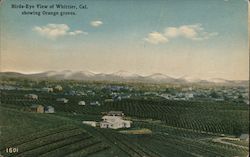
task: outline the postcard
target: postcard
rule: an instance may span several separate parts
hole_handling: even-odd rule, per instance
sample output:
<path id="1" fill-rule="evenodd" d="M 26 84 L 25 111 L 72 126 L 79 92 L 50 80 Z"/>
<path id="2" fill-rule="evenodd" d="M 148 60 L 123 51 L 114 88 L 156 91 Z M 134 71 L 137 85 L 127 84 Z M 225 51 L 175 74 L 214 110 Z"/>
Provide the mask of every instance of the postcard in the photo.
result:
<path id="1" fill-rule="evenodd" d="M 249 8 L 247 0 L 212 0 L 208 1 L 194 0 L 41 0 L 0 0 L 0 153 L 0 157 L 159 157 L 244 157 L 249 156 L 249 36 L 248 32 Z"/>

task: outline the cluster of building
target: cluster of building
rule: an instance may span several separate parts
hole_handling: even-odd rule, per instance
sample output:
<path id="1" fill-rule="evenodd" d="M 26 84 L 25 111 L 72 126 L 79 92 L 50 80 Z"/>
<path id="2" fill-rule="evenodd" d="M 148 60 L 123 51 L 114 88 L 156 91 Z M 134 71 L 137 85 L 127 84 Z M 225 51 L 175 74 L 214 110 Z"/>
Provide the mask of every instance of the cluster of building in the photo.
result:
<path id="1" fill-rule="evenodd" d="M 166 93 L 158 95 L 166 99 L 171 100 L 190 100 L 194 98 L 194 94 L 192 93 L 179 93 L 174 95 L 172 94 L 164 94 Z"/>
<path id="2" fill-rule="evenodd" d="M 118 85 L 108 85 L 104 87 L 102 88 L 104 89 L 112 92 L 127 91 L 132 91 L 133 89 L 131 87 Z"/>
<path id="3" fill-rule="evenodd" d="M 41 89 L 41 91 L 46 92 L 50 92 L 59 91 L 63 91 L 63 87 L 60 85 L 56 85 L 54 88 L 50 87 L 45 87 Z"/>
<path id="4" fill-rule="evenodd" d="M 203 99 L 215 101 L 231 101 L 249 104 L 249 90 L 244 87 L 204 87 L 206 88 L 200 87 L 188 87 L 168 88 L 162 89 L 158 91 L 152 91 L 138 92 L 131 87 L 127 86 L 117 85 L 108 85 L 99 87 L 92 85 L 90 89 L 90 86 L 79 87 L 77 86 L 74 90 L 72 86 L 72 88 L 68 90 L 64 90 L 61 85 L 54 85 L 54 87 L 48 87 L 40 88 L 38 91 L 49 92 L 63 91 L 63 94 L 67 96 L 80 96 L 96 97 L 96 92 L 102 89 L 103 93 L 99 97 L 105 97 L 104 102 L 120 101 L 125 99 L 129 99 L 133 97 L 144 97 L 146 100 L 148 96 L 152 96 L 161 97 L 168 100 L 194 100 L 198 99 L 201 100 Z M 94 105 L 98 106 L 101 104 L 93 99 L 93 103 L 92 101 L 87 104 L 95 106 Z M 58 102 L 68 103 L 69 100 L 66 100 L 66 98 L 58 98 Z M 2 88 L 12 90 L 17 89 L 11 86 L 2 86 Z M 79 102 L 79 105 L 88 105 L 85 103 Z M 29 96 L 34 98 L 32 99 L 37 99 L 33 96 Z M 107 98 L 107 94 L 108 96 L 110 98 Z"/>
<path id="5" fill-rule="evenodd" d="M 27 99 L 34 100 L 38 100 L 38 95 L 34 94 L 26 94 L 23 96 Z M 56 101 L 60 103 L 67 104 L 69 101 L 69 99 L 65 98 L 56 98 Z M 102 104 L 98 101 L 93 101 L 89 103 L 89 105 L 94 106 L 99 106 Z M 78 105 L 84 106 L 88 104 L 84 101 L 82 100 L 78 102 Z"/>
<path id="6" fill-rule="evenodd" d="M 121 111 L 111 111 L 106 114 L 106 115 L 102 117 L 102 121 L 98 122 L 94 121 L 83 121 L 83 124 L 86 124 L 94 127 L 107 128 L 113 129 L 126 128 L 130 128 L 132 123 L 132 121 L 128 120 L 125 119 L 125 116 L 123 112 Z"/>
<path id="7" fill-rule="evenodd" d="M 29 108 L 30 112 L 43 113 L 55 113 L 55 111 L 54 107 L 50 106 L 45 106 L 36 104 L 31 106 L 30 105 L 30 110 Z"/>
<path id="8" fill-rule="evenodd" d="M 38 95 L 34 94 L 25 94 L 24 97 L 28 99 L 35 100 L 39 99 L 38 98 Z"/>
<path id="9" fill-rule="evenodd" d="M 187 88 L 177 89 L 170 89 L 169 91 L 149 92 L 144 92 L 142 96 L 149 96 L 147 95 L 155 96 L 159 96 L 168 100 L 193 100 L 197 99 L 201 100 L 203 99 L 215 101 L 232 101 L 237 102 L 244 103 L 249 105 L 249 93 L 248 89 L 241 87 L 232 87 L 222 88 L 224 87 L 216 88 L 200 88 L 194 89 L 191 87 Z"/>
<path id="10" fill-rule="evenodd" d="M 61 85 L 57 85 L 53 87 L 47 87 L 39 88 L 23 87 L 19 86 L 5 85 L 0 85 L 0 90 L 18 90 L 29 91 L 33 90 L 32 91 L 49 92 L 62 91 L 63 91 L 63 87 Z"/>
<path id="11" fill-rule="evenodd" d="M 121 93 L 113 92 L 109 95 L 111 95 L 113 101 L 120 101 L 124 99 L 128 99 L 131 98 L 132 95 L 131 94 L 127 94 Z"/>

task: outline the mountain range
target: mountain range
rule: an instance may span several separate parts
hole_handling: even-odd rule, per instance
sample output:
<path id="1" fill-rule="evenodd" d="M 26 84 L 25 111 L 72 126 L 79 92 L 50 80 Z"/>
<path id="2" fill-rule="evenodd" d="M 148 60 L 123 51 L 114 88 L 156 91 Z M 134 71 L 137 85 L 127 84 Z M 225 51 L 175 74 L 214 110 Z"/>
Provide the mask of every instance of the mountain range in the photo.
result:
<path id="1" fill-rule="evenodd" d="M 48 71 L 39 73 L 27 74 L 20 73 L 16 72 L 0 72 L 0 77 L 6 77 L 13 78 L 20 77 L 24 78 L 43 79 L 69 80 L 78 80 L 99 81 L 111 81 L 128 82 L 132 82 L 165 83 L 193 83 L 214 84 L 221 84 L 248 85 L 249 81 L 247 80 L 228 80 L 220 78 L 204 79 L 194 78 L 187 76 L 182 77 L 178 78 L 171 77 L 167 75 L 160 73 L 155 73 L 150 75 L 144 76 L 126 71 L 122 70 L 112 73 L 95 73 L 88 71 L 76 71 L 74 72 L 70 70 L 65 70 L 63 71 Z"/>

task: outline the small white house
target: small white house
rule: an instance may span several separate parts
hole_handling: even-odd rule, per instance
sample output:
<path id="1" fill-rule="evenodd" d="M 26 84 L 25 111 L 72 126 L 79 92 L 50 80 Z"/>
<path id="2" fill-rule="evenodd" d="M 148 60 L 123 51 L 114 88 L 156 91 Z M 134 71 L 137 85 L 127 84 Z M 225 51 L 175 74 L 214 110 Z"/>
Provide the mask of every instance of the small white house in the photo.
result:
<path id="1" fill-rule="evenodd" d="M 90 105 L 93 106 L 100 106 L 101 104 L 97 101 L 93 102 L 91 102 Z"/>
<path id="2" fill-rule="evenodd" d="M 54 89 L 58 91 L 62 91 L 63 89 L 61 85 L 56 85 Z"/>
<path id="3" fill-rule="evenodd" d="M 249 105 L 249 100 L 244 100 L 244 103 L 248 105 Z"/>
<path id="4" fill-rule="evenodd" d="M 55 111 L 54 107 L 50 106 L 49 106 L 45 107 L 45 108 L 44 112 L 47 113 L 55 113 Z"/>
<path id="5" fill-rule="evenodd" d="M 57 98 L 56 101 L 59 102 L 64 103 L 68 103 L 69 100 L 65 98 Z"/>
<path id="6" fill-rule="evenodd" d="M 120 117 L 124 116 L 124 113 L 121 111 L 110 111 L 106 114 L 109 116 L 122 116 Z"/>
<path id="7" fill-rule="evenodd" d="M 85 106 L 86 105 L 85 101 L 79 101 L 78 104 L 79 105 Z"/>
<path id="8" fill-rule="evenodd" d="M 189 99 L 195 98 L 194 97 L 193 93 L 187 93 L 186 92 L 185 97 Z"/>
<path id="9" fill-rule="evenodd" d="M 105 99 L 105 102 L 113 102 L 115 100 L 111 99 Z"/>
<path id="10" fill-rule="evenodd" d="M 25 97 L 26 98 L 34 100 L 37 100 L 38 98 L 39 97 L 35 94 L 26 94 Z"/>
<path id="11" fill-rule="evenodd" d="M 94 121 L 82 121 L 83 124 L 89 125 L 93 127 L 97 127 L 98 122 Z"/>
<path id="12" fill-rule="evenodd" d="M 242 141 L 249 141 L 249 134 L 241 134 L 240 139 Z"/>
<path id="13" fill-rule="evenodd" d="M 120 116 L 104 116 L 102 117 L 103 121 L 101 122 L 100 123 L 100 128 L 109 128 L 114 129 L 125 128 L 129 128 L 131 127 L 131 123 L 133 122 L 126 120 L 122 120 L 124 119 Z"/>
<path id="14" fill-rule="evenodd" d="M 42 91 L 47 92 L 53 92 L 53 88 L 44 87 L 43 89 L 42 87 Z"/>

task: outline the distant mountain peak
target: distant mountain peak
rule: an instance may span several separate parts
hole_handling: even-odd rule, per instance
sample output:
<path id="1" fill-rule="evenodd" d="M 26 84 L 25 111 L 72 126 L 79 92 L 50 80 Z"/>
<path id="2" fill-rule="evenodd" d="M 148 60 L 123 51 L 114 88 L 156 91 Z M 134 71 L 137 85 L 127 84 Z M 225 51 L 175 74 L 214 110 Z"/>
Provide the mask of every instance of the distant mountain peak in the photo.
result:
<path id="1" fill-rule="evenodd" d="M 177 79 L 179 79 L 184 80 L 188 82 L 198 82 L 203 81 L 199 78 L 197 77 L 187 76 L 189 75 L 185 75 L 183 76 Z"/>
<path id="2" fill-rule="evenodd" d="M 94 76 L 95 74 L 95 73 L 88 70 L 83 70 L 85 71 L 80 71 L 80 73 L 81 73 L 88 76 Z"/>
<path id="3" fill-rule="evenodd" d="M 114 73 L 111 73 L 111 75 L 122 77 L 136 77 L 140 76 L 140 75 L 133 73 L 123 70 L 120 70 Z"/>
<path id="4" fill-rule="evenodd" d="M 62 70 L 64 71 L 49 71 L 38 73 L 29 74 L 25 74 L 17 72 L 0 72 L 0 76 L 11 77 L 18 77 L 33 78 L 37 79 L 44 78 L 48 78 L 60 80 L 88 80 L 105 81 L 109 81 L 109 80 L 122 82 L 123 81 L 147 82 L 168 83 L 200 83 L 204 84 L 208 83 L 221 84 L 235 85 L 236 84 L 243 85 L 247 85 L 249 84 L 249 80 L 228 80 L 220 78 L 201 79 L 193 77 L 187 76 L 187 75 L 177 78 L 171 77 L 167 75 L 160 73 L 156 73 L 146 76 L 142 76 L 138 74 L 132 73 L 124 70 L 120 70 L 116 72 L 107 74 L 108 73 L 95 73 L 88 70 L 76 71 L 66 70 Z"/>
<path id="5" fill-rule="evenodd" d="M 173 78 L 164 74 L 160 73 L 156 73 L 152 74 L 148 76 L 146 76 L 152 79 L 173 79 Z"/>
<path id="6" fill-rule="evenodd" d="M 229 81 L 229 80 L 224 79 L 220 78 L 211 78 L 207 80 L 207 81 L 215 83 L 225 83 Z"/>

